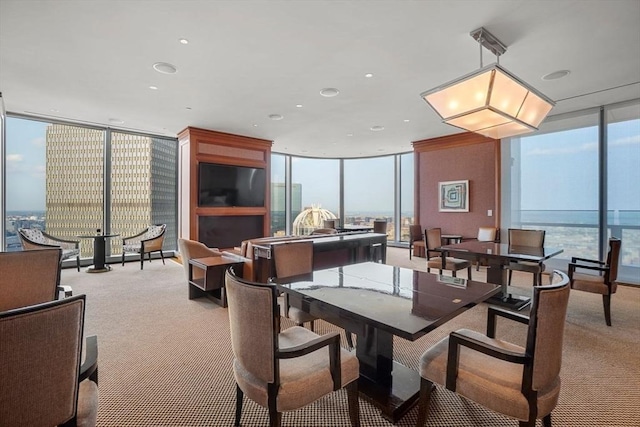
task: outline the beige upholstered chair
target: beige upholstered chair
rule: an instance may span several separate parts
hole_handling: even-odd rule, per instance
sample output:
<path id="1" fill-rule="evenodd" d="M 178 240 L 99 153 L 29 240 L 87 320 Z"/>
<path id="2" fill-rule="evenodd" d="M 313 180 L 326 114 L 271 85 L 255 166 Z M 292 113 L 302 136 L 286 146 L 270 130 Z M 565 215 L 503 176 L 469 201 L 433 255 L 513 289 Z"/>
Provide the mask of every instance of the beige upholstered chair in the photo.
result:
<path id="1" fill-rule="evenodd" d="M 557 271 L 558 282 L 552 285 L 534 287 L 530 318 L 510 311 L 489 307 L 486 335 L 467 329 L 457 330 L 428 349 L 420 358 L 421 387 L 417 427 L 425 424 L 433 383 L 437 383 L 458 394 L 492 410 L 518 420 L 521 427 L 534 427 L 537 419 L 542 418 L 544 427 L 551 427 L 551 413 L 557 404 L 560 391 L 560 376 L 564 327 L 570 288 L 567 275 Z M 528 325 L 528 330 L 525 348 L 495 337 L 497 315 Z"/>
<path id="2" fill-rule="evenodd" d="M 319 228 L 312 231 L 311 235 L 331 234 L 336 234 L 337 232 L 338 231 L 334 228 Z"/>
<path id="3" fill-rule="evenodd" d="M 452 271 L 453 277 L 456 277 L 456 272 L 466 268 L 468 271 L 468 278 L 471 279 L 471 262 L 466 260 L 450 257 L 446 257 L 444 268 L 441 253 L 441 252 L 435 249 L 442 246 L 441 232 L 441 228 L 434 228 L 425 230 L 426 253 L 427 261 L 427 270 L 429 273 L 431 269 L 437 269 L 441 275 L 443 269 Z"/>
<path id="4" fill-rule="evenodd" d="M 0 424 L 4 426 L 95 426 L 98 407 L 98 392 L 97 337 L 87 337 L 85 362 L 81 365 L 83 325 L 85 306 L 85 295 L 80 295 L 51 302 L 0 312 Z"/>
<path id="5" fill-rule="evenodd" d="M 424 252 L 425 246 L 424 240 L 424 236 L 422 232 L 422 228 L 420 224 L 414 224 L 409 227 L 409 254 L 410 260 L 412 257 L 412 252 L 414 251 L 414 247 L 417 248 L 416 253 Z M 419 250 L 418 247 L 422 247 L 422 251 Z"/>
<path id="6" fill-rule="evenodd" d="M 166 228 L 166 224 L 162 224 L 158 225 L 152 225 L 142 232 L 135 235 L 123 238 L 122 241 L 123 248 L 122 253 L 122 264 L 124 267 L 125 257 L 125 253 L 136 253 L 140 254 L 141 271 L 143 269 L 144 255 L 148 254 L 149 263 L 151 260 L 151 253 L 156 252 L 160 252 L 163 264 L 165 263 L 162 250 Z"/>
<path id="7" fill-rule="evenodd" d="M 62 239 L 54 237 L 38 229 L 20 228 L 18 231 L 21 241 L 24 250 L 32 250 L 52 248 L 59 248 L 62 250 L 61 261 L 74 257 L 76 257 L 76 262 L 77 270 L 80 271 L 80 256 L 79 241 Z"/>
<path id="8" fill-rule="evenodd" d="M 71 293 L 70 287 L 60 287 L 60 259 L 62 250 L 58 248 L 51 248 L 34 251 L 0 252 L 0 312 L 21 307 L 53 301 L 57 298 L 60 291 L 64 292 L 68 297 Z"/>
<path id="9" fill-rule="evenodd" d="M 189 260 L 194 259 L 218 256 L 222 256 L 222 253 L 216 248 L 210 248 L 200 242 L 186 239 L 178 239 L 178 245 L 185 273 L 185 278 L 188 283 L 189 277 Z M 193 279 L 201 279 L 204 275 L 204 270 L 196 267 L 193 271 Z"/>
<path id="10" fill-rule="evenodd" d="M 611 327 L 611 312 L 610 307 L 611 299 L 611 295 L 617 291 L 617 278 L 621 240 L 613 237 L 609 239 L 609 250 L 605 262 L 583 258 L 573 257 L 569 266 L 568 272 L 572 289 L 594 293 L 602 295 L 606 324 Z M 590 274 L 582 272 L 576 272 L 576 269 L 589 270 L 597 274 Z"/>
<path id="11" fill-rule="evenodd" d="M 498 229 L 494 227 L 479 227 L 477 238 L 477 241 L 486 242 L 496 242 L 498 237 Z M 479 271 L 480 264 L 482 263 L 482 259 L 478 259 L 476 262 L 476 271 Z"/>
<path id="12" fill-rule="evenodd" d="M 293 242 L 285 242 L 273 245 L 273 251 L 272 255 L 274 262 L 275 270 L 275 274 L 278 279 L 287 278 L 309 274 L 313 272 L 313 241 L 295 241 Z M 289 305 L 287 294 L 284 294 L 278 297 L 278 303 L 280 306 L 280 313 L 282 317 L 286 317 L 294 321 L 296 325 L 301 326 L 306 322 L 310 322 L 310 329 L 314 331 L 314 321 L 316 318 L 300 309 Z"/>
<path id="13" fill-rule="evenodd" d="M 340 336 L 335 332 L 320 336 L 302 327 L 295 326 L 280 332 L 280 317 L 277 305 L 277 290 L 275 285 L 249 282 L 235 276 L 231 268 L 226 273 L 226 283 L 231 339 L 234 356 L 233 371 L 237 386 L 235 426 L 239 426 L 244 395 L 269 411 L 270 427 L 281 426 L 281 413 L 301 408 L 336 390 L 346 386 L 348 395 L 349 413 L 352 426 L 360 426 L 357 382 L 359 375 L 359 363 L 355 355 L 340 348 Z"/>
<path id="14" fill-rule="evenodd" d="M 523 246 L 539 248 L 543 248 L 545 237 L 545 230 L 512 229 L 508 229 L 508 244 L 511 246 Z M 528 272 L 533 274 L 533 285 L 536 286 L 541 284 L 542 272 L 546 271 L 544 263 L 524 261 L 512 261 L 506 268 L 509 270 L 508 275 L 508 285 L 511 285 L 512 274 L 513 270 L 518 271 Z"/>

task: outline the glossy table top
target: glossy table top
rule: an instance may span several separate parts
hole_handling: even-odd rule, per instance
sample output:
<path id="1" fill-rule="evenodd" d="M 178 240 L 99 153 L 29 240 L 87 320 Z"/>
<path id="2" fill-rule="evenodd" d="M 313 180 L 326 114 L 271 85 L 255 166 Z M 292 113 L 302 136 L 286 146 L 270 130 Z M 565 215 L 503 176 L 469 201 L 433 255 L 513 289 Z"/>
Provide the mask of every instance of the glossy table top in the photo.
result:
<path id="1" fill-rule="evenodd" d="M 458 254 L 466 252 L 473 254 L 478 254 L 484 257 L 504 258 L 518 260 L 536 261 L 537 262 L 546 260 L 563 252 L 561 248 L 517 246 L 499 243 L 475 241 L 468 241 L 450 245 L 443 245 L 440 249 Z"/>
<path id="2" fill-rule="evenodd" d="M 280 289 L 304 300 L 336 315 L 345 316 L 410 340 L 414 340 L 432 330 L 476 304 L 485 300 L 499 291 L 498 285 L 440 276 L 424 272 L 376 263 L 368 262 L 316 271 L 300 281 L 279 284 Z"/>

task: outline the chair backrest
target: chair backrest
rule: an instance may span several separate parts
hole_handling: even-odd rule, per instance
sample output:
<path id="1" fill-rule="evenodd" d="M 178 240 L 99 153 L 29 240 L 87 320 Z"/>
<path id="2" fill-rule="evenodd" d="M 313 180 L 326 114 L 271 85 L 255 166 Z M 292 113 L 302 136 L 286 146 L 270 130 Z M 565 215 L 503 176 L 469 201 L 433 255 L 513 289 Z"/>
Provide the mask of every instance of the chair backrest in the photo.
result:
<path id="1" fill-rule="evenodd" d="M 492 242 L 496 240 L 497 234 L 497 228 L 493 227 L 479 227 L 477 239 L 479 241 Z"/>
<path id="2" fill-rule="evenodd" d="M 41 249 L 43 244 L 48 244 L 47 240 L 40 229 L 19 228 L 18 232 L 24 250 Z"/>
<path id="3" fill-rule="evenodd" d="M 267 383 L 274 383 L 278 372 L 275 361 L 275 351 L 277 347 L 277 334 L 280 328 L 279 310 L 277 308 L 277 290 L 274 284 L 262 284 L 250 282 L 239 278 L 233 273 L 233 269 L 228 269 L 225 276 L 225 286 L 227 297 L 231 340 L 232 348 L 235 359 L 243 368 L 256 378 Z"/>
<path id="4" fill-rule="evenodd" d="M 78 377 L 81 360 L 85 301 L 84 294 L 64 299 L 8 311 L 0 312 L 0 374 L 3 383 L 0 389 L 0 419 L 2 425 L 51 426 L 63 424 L 75 416 L 77 411 Z"/>
<path id="5" fill-rule="evenodd" d="M 613 237 L 609 239 L 609 249 L 606 262 L 609 267 L 609 283 L 614 282 L 617 278 L 619 262 L 619 257 L 621 246 L 621 239 Z"/>
<path id="6" fill-rule="evenodd" d="M 295 242 L 286 242 L 272 245 L 272 254 L 274 262 L 276 277 L 281 278 L 296 276 L 311 273 L 313 270 L 313 241 L 297 241 Z"/>
<path id="7" fill-rule="evenodd" d="M 570 290 L 568 275 L 559 271 L 554 271 L 554 276 L 561 279 L 552 285 L 534 287 L 526 345 L 527 353 L 533 355 L 533 364 L 525 369 L 523 376 L 523 391 L 529 387 L 534 390 L 543 390 L 552 384 L 559 375 L 562 361 L 562 352 L 564 329 Z"/>
<path id="8" fill-rule="evenodd" d="M 328 228 L 335 229 L 336 227 L 336 219 L 326 219 L 324 220 L 323 221 L 323 228 Z"/>
<path id="9" fill-rule="evenodd" d="M 374 220 L 373 225 L 373 232 L 375 233 L 386 234 L 387 232 L 387 221 L 385 220 Z"/>
<path id="10" fill-rule="evenodd" d="M 508 229 L 508 233 L 509 245 L 518 246 L 540 247 L 544 247 L 545 230 L 512 229 Z"/>
<path id="11" fill-rule="evenodd" d="M 147 230 L 145 234 L 142 238 L 142 240 L 150 240 L 149 242 L 145 242 L 145 252 L 161 250 L 163 245 L 166 228 L 166 224 L 160 224 L 158 225 L 151 225 Z"/>
<path id="12" fill-rule="evenodd" d="M 0 311 L 53 301 L 56 297 L 57 288 L 60 281 L 60 263 L 62 250 L 54 248 L 44 249 L 31 250 L 12 252 L 0 252 Z"/>
<path id="13" fill-rule="evenodd" d="M 178 240 L 178 244 L 186 279 L 188 280 L 189 276 L 189 260 L 198 258 L 202 258 L 223 255 L 219 252 L 209 247 L 200 242 L 181 238 Z M 193 274 L 194 278 L 200 278 L 204 276 L 204 271 L 199 268 L 193 268 Z"/>
<path id="14" fill-rule="evenodd" d="M 441 246 L 442 245 L 441 240 L 441 228 L 433 228 L 425 230 L 425 242 L 427 253 L 427 257 L 430 257 L 429 252 Z"/>
<path id="15" fill-rule="evenodd" d="M 314 230 L 313 230 L 311 234 L 313 235 L 328 234 L 336 234 L 337 232 L 338 231 L 334 228 L 319 228 Z"/>
<path id="16" fill-rule="evenodd" d="M 410 225 L 409 230 L 410 243 L 421 240 L 423 239 L 422 230 L 422 228 L 420 224 L 413 224 L 415 225 Z"/>

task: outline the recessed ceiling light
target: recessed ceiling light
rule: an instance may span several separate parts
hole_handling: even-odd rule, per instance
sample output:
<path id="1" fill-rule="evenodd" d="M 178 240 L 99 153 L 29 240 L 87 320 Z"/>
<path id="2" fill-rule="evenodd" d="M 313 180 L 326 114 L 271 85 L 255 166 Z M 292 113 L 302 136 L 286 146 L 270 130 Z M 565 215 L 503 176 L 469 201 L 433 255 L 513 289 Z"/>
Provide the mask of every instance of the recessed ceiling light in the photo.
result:
<path id="1" fill-rule="evenodd" d="M 253 127 L 258 127 L 258 125 L 256 124 L 252 124 Z"/>
<path id="2" fill-rule="evenodd" d="M 369 78 L 373 77 L 373 74 L 372 73 L 369 73 L 365 74 L 366 79 L 367 78 Z"/>
<path id="3" fill-rule="evenodd" d="M 402 120 L 406 123 L 411 122 L 409 121 L 411 120 L 407 119 Z"/>
<path id="4" fill-rule="evenodd" d="M 301 108 L 304 106 L 301 104 L 297 104 L 296 106 L 297 108 Z"/>
<path id="5" fill-rule="evenodd" d="M 352 133 L 348 133 L 347 135 L 348 137 L 352 137 L 354 135 Z"/>
<path id="6" fill-rule="evenodd" d="M 49 110 L 52 112 L 56 112 L 56 113 L 60 111 L 56 109 L 54 109 L 53 108 Z"/>
<path id="7" fill-rule="evenodd" d="M 571 73 L 570 70 L 560 70 L 547 74 L 543 76 L 542 77 L 543 80 L 554 80 L 559 79 L 565 77 Z"/>
<path id="8" fill-rule="evenodd" d="M 149 89 L 154 90 L 158 90 L 158 87 L 156 86 L 151 85 L 150 87 L 149 85 Z"/>
<path id="9" fill-rule="evenodd" d="M 324 89 L 320 90 L 320 94 L 324 97 L 334 97 L 338 95 L 339 94 L 339 90 L 335 88 L 322 88 Z"/>
<path id="10" fill-rule="evenodd" d="M 187 40 L 188 39 L 183 38 L 179 39 L 179 41 L 180 43 L 185 45 L 189 43 L 189 41 Z"/>
<path id="11" fill-rule="evenodd" d="M 114 118 L 109 118 L 109 122 L 115 124 L 124 124 L 124 121 L 120 119 Z"/>
<path id="12" fill-rule="evenodd" d="M 192 107 L 186 106 L 188 107 L 185 107 L 186 110 L 192 110 Z"/>
<path id="13" fill-rule="evenodd" d="M 272 120 L 277 121 L 282 120 L 284 117 L 282 115 L 278 114 L 270 114 L 268 117 Z"/>
<path id="14" fill-rule="evenodd" d="M 383 126 L 375 125 L 377 126 L 373 126 L 369 129 L 372 131 L 376 132 L 384 130 L 384 126 Z"/>
<path id="15" fill-rule="evenodd" d="M 157 71 L 164 74 L 174 74 L 177 72 L 177 68 L 173 65 L 168 63 L 162 62 L 158 62 L 153 64 L 153 68 Z"/>

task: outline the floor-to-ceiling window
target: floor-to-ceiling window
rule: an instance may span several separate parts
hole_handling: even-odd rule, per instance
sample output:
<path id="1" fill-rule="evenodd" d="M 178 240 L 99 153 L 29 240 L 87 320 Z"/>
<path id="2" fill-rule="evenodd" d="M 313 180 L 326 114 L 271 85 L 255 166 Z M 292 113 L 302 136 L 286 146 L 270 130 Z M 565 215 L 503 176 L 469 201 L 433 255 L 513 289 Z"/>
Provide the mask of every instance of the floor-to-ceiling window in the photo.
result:
<path id="1" fill-rule="evenodd" d="M 108 129 L 42 121 L 32 118 L 9 116 L 6 122 L 5 165 L 6 209 L 2 214 L 5 218 L 5 245 L 7 250 L 20 250 L 21 246 L 17 233 L 18 228 L 25 227 L 42 229 L 57 237 L 78 240 L 78 235 L 95 234 L 98 230 L 124 235 L 135 234 L 152 223 L 166 223 L 168 227 L 164 249 L 171 250 L 176 248 L 176 233 L 177 143 L 175 139 L 144 135 L 113 132 Z M 91 257 L 93 252 L 92 239 L 81 239 L 81 257 Z M 120 252 L 119 239 L 113 239 L 110 250 L 115 254 Z"/>
<path id="2" fill-rule="evenodd" d="M 503 141 L 503 175 L 502 190 L 503 209 L 502 228 L 514 227 L 544 229 L 546 233 L 545 245 L 562 248 L 564 252 L 547 263 L 551 268 L 565 269 L 572 256 L 602 260 L 607 250 L 606 240 L 611 235 L 622 238 L 623 251 L 620 263 L 620 279 L 636 283 L 640 282 L 640 188 L 637 184 L 640 178 L 640 102 L 633 102 L 550 117 L 536 133 Z"/>
<path id="3" fill-rule="evenodd" d="M 414 215 L 415 210 L 414 203 L 415 174 L 414 157 L 413 153 L 408 153 L 400 155 L 400 181 L 399 185 L 400 193 L 400 232 L 397 239 L 404 242 L 409 242 L 409 226 L 414 224 Z"/>

